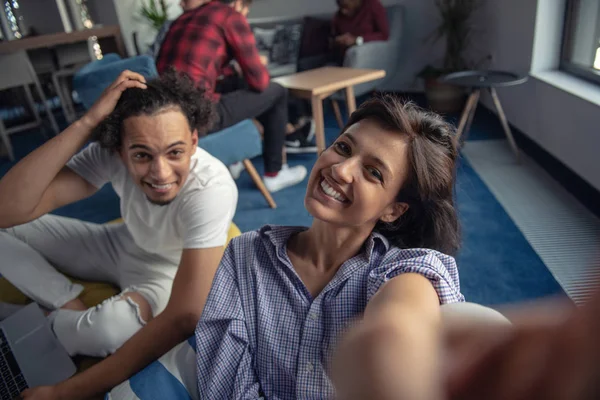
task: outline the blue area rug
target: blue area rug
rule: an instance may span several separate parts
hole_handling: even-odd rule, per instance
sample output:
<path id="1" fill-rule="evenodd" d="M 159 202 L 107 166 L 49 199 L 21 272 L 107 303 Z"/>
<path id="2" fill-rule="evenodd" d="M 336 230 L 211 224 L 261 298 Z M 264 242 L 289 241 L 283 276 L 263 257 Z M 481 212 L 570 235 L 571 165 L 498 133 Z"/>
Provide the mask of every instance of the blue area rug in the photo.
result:
<path id="1" fill-rule="evenodd" d="M 462 290 L 468 301 L 489 305 L 520 301 L 561 293 L 561 288 L 519 230 L 477 174 L 465 160 L 461 160 L 457 175 L 457 201 L 463 233 L 463 245 L 457 259 L 461 277 Z M 242 231 L 256 229 L 267 223 L 286 225 L 309 225 L 312 219 L 303 206 L 306 183 L 273 194 L 278 206 L 277 210 L 271 210 L 260 193 L 255 187 L 248 174 L 244 172 L 237 182 L 239 190 L 239 202 L 234 221 Z M 57 210 L 57 214 L 100 223 L 120 217 L 118 199 L 111 187 L 105 187 L 92 197 Z M 468 140 L 481 140 L 502 137 L 502 132 L 496 117 L 485 109 L 478 109 Z M 11 136 L 17 157 L 22 157 L 41 144 L 44 139 L 38 130 Z M 339 133 L 332 111 L 326 108 L 326 130 L 327 142 L 331 143 Z M 291 155 L 287 159 L 290 165 L 304 164 L 309 171 L 317 158 L 315 154 Z M 13 165 L 3 158 L 0 162 L 0 177 Z M 259 173 L 263 171 L 262 158 L 252 160 Z M 422 97 L 417 96 L 414 101 L 422 104 Z M 457 116 L 448 116 L 455 121 Z"/>

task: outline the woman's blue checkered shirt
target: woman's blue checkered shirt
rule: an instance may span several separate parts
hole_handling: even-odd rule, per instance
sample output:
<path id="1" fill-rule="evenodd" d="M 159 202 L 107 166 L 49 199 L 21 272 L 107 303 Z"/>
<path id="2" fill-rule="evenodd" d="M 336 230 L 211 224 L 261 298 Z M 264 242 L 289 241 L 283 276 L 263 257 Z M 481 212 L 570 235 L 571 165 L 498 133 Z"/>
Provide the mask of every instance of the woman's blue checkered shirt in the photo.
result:
<path id="1" fill-rule="evenodd" d="M 465 301 L 460 289 L 456 261 L 450 256 L 428 249 L 416 249 L 402 250 L 392 246 L 380 234 L 372 234 L 366 242 L 361 253 L 344 263 L 333 278 L 317 297 L 313 299 L 294 269 L 287 254 L 286 245 L 290 237 L 306 228 L 266 226 L 258 231 L 250 232 L 232 240 L 226 251 L 216 275 L 204 310 L 196 330 L 198 387 L 201 399 L 254 399 L 263 396 L 267 399 L 322 399 L 334 397 L 334 390 L 327 374 L 327 367 L 338 339 L 349 323 L 362 314 L 369 300 L 386 281 L 402 273 L 418 273 L 430 280 L 438 294 L 441 304 Z"/>

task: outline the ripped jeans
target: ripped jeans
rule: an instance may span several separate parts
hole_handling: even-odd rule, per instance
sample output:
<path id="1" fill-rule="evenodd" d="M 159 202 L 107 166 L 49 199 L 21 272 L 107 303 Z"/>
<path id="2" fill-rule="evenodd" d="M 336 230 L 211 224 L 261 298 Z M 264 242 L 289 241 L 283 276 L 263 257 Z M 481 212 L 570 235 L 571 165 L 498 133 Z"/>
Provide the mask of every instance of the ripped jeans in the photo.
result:
<path id="1" fill-rule="evenodd" d="M 127 228 L 124 224 L 100 225 L 52 215 L 46 215 L 34 221 L 8 229 L 0 229 L 0 273 L 23 293 L 43 307 L 54 311 L 50 314 L 53 330 L 70 355 L 78 354 L 103 357 L 114 352 L 145 324 L 136 302 L 121 295 L 128 292 L 138 292 L 149 302 L 154 317 L 164 310 L 169 298 L 173 280 L 178 266 L 171 261 L 158 255 L 149 253 L 137 246 Z M 66 303 L 77 298 L 84 288 L 80 285 L 73 283 L 60 272 L 80 279 L 114 284 L 122 289 L 121 293 L 86 311 L 79 311 L 60 309 Z"/>

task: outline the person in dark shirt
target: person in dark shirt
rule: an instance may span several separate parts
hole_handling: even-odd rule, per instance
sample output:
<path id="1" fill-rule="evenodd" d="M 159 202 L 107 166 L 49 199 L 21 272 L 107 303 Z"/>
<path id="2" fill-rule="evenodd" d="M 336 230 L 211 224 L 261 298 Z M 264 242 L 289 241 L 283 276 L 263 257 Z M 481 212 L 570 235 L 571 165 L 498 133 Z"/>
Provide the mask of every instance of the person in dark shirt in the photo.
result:
<path id="1" fill-rule="evenodd" d="M 287 89 L 271 81 L 267 70 L 259 55 L 254 36 L 245 16 L 252 0 L 214 0 L 183 13 L 171 26 L 160 49 L 157 61 L 157 69 L 160 75 L 172 67 L 178 71 L 189 75 L 199 88 L 203 88 L 216 104 L 218 119 L 210 133 L 219 131 L 246 119 L 255 118 L 264 126 L 263 154 L 265 166 L 264 183 L 269 191 L 274 192 L 301 182 L 308 173 L 303 166 L 288 167 L 282 163 L 284 141 L 288 119 L 287 104 Z M 222 94 L 217 90 L 218 83 L 223 76 L 231 72 L 231 60 L 237 61 L 247 87 Z"/>
<path id="2" fill-rule="evenodd" d="M 350 47 L 372 41 L 387 41 L 389 37 L 389 26 L 385 9 L 379 0 L 337 0 L 339 11 L 333 16 L 332 27 L 333 44 L 343 52 Z"/>

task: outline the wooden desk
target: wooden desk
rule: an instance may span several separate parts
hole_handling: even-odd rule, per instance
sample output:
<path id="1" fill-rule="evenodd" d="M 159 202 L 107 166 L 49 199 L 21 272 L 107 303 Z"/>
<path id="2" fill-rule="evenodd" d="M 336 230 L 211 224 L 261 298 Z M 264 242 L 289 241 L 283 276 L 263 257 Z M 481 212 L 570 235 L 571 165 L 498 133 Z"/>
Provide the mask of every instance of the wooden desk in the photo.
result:
<path id="1" fill-rule="evenodd" d="M 35 36 L 9 41 L 4 41 L 0 43 L 0 54 L 4 54 L 24 50 L 33 50 L 43 48 L 50 48 L 61 45 L 87 41 L 91 37 L 96 36 L 104 53 L 115 51 L 122 57 L 126 56 L 125 48 L 123 42 L 119 26 L 108 26 L 104 27 L 75 31 L 68 33 L 59 33 Z M 108 45 L 105 50 L 103 45 Z M 108 42 L 113 41 L 112 46 Z"/>
<path id="2" fill-rule="evenodd" d="M 317 145 L 317 150 L 319 154 L 326 149 L 324 126 L 323 106 L 322 101 L 336 92 L 343 89 L 345 90 L 349 115 L 356 110 L 356 103 L 353 86 L 359 84 L 383 78 L 386 74 L 384 70 L 364 69 L 358 69 L 342 67 L 323 67 L 303 72 L 276 78 L 272 80 L 287 88 L 292 95 L 311 100 L 313 116 L 316 126 L 315 132 Z"/>

